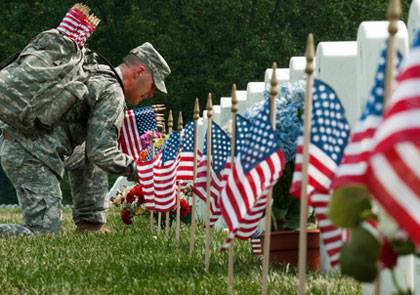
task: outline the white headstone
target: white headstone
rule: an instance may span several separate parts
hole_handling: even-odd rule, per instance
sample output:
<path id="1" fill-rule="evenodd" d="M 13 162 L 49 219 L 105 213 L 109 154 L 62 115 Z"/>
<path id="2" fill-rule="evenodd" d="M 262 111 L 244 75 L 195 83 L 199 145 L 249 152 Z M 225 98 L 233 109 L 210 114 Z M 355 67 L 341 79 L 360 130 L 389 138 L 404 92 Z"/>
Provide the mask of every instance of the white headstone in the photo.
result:
<path id="1" fill-rule="evenodd" d="M 221 121 L 221 106 L 219 105 L 213 105 L 213 116 L 212 118 L 214 122 L 220 125 Z"/>
<path id="2" fill-rule="evenodd" d="M 276 71 L 276 77 L 278 81 L 279 85 L 282 82 L 289 82 L 290 78 L 290 73 L 288 68 L 277 68 Z M 265 89 L 269 91 L 271 79 L 273 71 L 272 68 L 268 68 L 265 72 L 265 79 L 264 77 Z"/>
<path id="3" fill-rule="evenodd" d="M 347 118 L 352 128 L 360 115 L 360 101 L 357 100 L 357 79 L 356 75 L 357 65 L 357 42 L 353 41 L 349 41 L 345 42 L 320 42 L 317 47 L 316 54 L 315 76 L 330 85 L 336 92 L 341 101 L 346 112 Z"/>
<path id="4" fill-rule="evenodd" d="M 249 82 L 247 85 L 247 103 L 248 107 L 249 107 L 263 100 L 264 99 L 264 95 L 263 95 L 265 88 L 265 83 L 263 82 Z"/>
<path id="5" fill-rule="evenodd" d="M 203 151 L 204 135 L 206 131 L 204 128 L 204 121 L 202 117 L 200 117 L 197 121 L 197 145 L 199 150 Z"/>
<path id="6" fill-rule="evenodd" d="M 361 103 L 360 107 L 363 108 L 369 95 L 371 89 L 374 83 L 374 77 L 381 52 L 385 46 L 386 40 L 388 37 L 388 21 L 370 21 L 368 22 L 362 22 L 359 27 L 357 36 L 358 46 L 357 79 L 358 98 Z M 396 36 L 396 42 L 397 48 L 404 57 L 408 53 L 408 33 L 407 28 L 404 22 L 400 21 L 398 23 L 398 32 Z"/>
<path id="7" fill-rule="evenodd" d="M 245 90 L 238 90 L 237 92 L 236 90 L 236 95 L 238 102 L 238 113 L 243 114 L 246 110 L 248 106 L 247 101 L 247 91 Z"/>
<path id="8" fill-rule="evenodd" d="M 212 121 L 213 121 L 219 125 L 220 125 L 221 119 L 221 109 L 220 105 L 213 105 L 212 117 Z M 204 111 L 203 109 L 203 127 L 206 132 L 207 127 L 208 117 L 208 115 L 207 117 L 208 112 L 206 108 Z"/>
<path id="9" fill-rule="evenodd" d="M 133 186 L 137 183 L 130 181 L 129 182 L 125 176 L 119 176 L 115 181 L 112 187 L 108 192 L 106 196 L 105 202 L 106 204 L 106 208 L 109 208 L 110 206 L 110 198 L 116 196 L 117 192 L 122 190 L 125 188 Z"/>
<path id="10" fill-rule="evenodd" d="M 220 118 L 221 122 L 221 126 L 224 126 L 230 120 L 231 116 L 231 101 L 232 101 L 231 97 L 221 97 L 220 102 L 221 111 Z"/>
<path id="11" fill-rule="evenodd" d="M 420 28 L 420 0 L 413 0 L 410 7 L 407 24 L 410 44 L 414 41 L 416 29 Z"/>
<path id="12" fill-rule="evenodd" d="M 290 82 L 295 82 L 299 80 L 305 79 L 306 75 L 305 71 L 306 63 L 306 58 L 303 56 L 295 56 L 290 59 L 289 64 L 289 68 Z"/>

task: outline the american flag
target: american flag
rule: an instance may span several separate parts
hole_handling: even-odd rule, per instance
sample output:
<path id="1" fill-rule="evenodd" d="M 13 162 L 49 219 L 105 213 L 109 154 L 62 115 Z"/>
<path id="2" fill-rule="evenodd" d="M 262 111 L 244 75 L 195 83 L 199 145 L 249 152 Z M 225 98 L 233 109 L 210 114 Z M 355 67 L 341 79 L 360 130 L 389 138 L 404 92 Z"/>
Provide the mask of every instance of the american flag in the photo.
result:
<path id="1" fill-rule="evenodd" d="M 350 133 L 350 127 L 345 117 L 344 109 L 339 99 L 333 89 L 325 83 L 315 78 L 313 92 L 313 106 L 311 135 L 309 147 L 308 186 L 307 191 L 311 205 L 315 208 L 315 213 L 320 226 L 321 237 L 329 255 L 331 266 L 338 264 L 339 253 L 342 241 L 342 235 L 341 230 L 337 229 L 331 222 L 327 216 L 327 210 L 330 199 L 329 190 L 339 164 Z M 299 136 L 295 164 L 295 170 L 292 181 L 291 192 L 295 197 L 300 198 L 300 193 L 302 177 L 303 147 L 303 136 Z"/>
<path id="2" fill-rule="evenodd" d="M 191 121 L 186 124 L 182 138 L 181 142 L 181 146 L 180 161 L 177 174 L 177 179 L 182 180 L 189 181 L 193 181 L 194 151 L 194 122 Z M 201 158 L 201 153 L 198 149 L 197 154 L 197 158 Z"/>
<path id="3" fill-rule="evenodd" d="M 81 7 L 78 3 L 69 10 L 62 21 L 57 28 L 60 33 L 66 36 L 71 39 L 77 43 L 79 47 L 83 47 L 87 40 L 95 30 L 98 25 L 93 22 L 91 22 L 88 16 L 81 9 Z"/>
<path id="4" fill-rule="evenodd" d="M 313 93 L 313 105 L 311 135 L 309 149 L 308 186 L 308 195 L 315 191 L 318 192 L 328 192 L 337 167 L 342 157 L 343 151 L 347 143 L 350 131 L 350 127 L 345 117 L 344 110 L 339 99 L 333 89 L 322 81 L 315 79 Z M 303 145 L 303 136 L 299 136 L 298 143 L 291 192 L 295 197 L 300 198 L 300 189 L 302 177 Z"/>
<path id="5" fill-rule="evenodd" d="M 259 225 L 264 214 L 267 202 L 268 193 L 266 190 L 252 208 L 248 214 L 244 216 L 243 221 L 239 227 L 236 233 L 237 237 L 243 240 L 254 237 L 260 235 L 256 231 Z M 236 157 L 242 152 L 246 150 L 246 145 L 251 138 L 250 130 L 251 126 L 251 122 L 247 119 L 238 114 L 236 117 L 236 131 L 237 129 L 236 138 L 235 155 Z M 264 113 L 264 108 L 269 106 L 264 105 L 262 110 Z M 268 104 L 268 101 L 265 103 Z"/>
<path id="6" fill-rule="evenodd" d="M 384 87 L 387 50 L 385 48 L 381 54 L 375 77 L 375 82 L 368 99 L 364 110 L 352 133 L 351 139 L 344 152 L 344 156 L 334 178 L 331 188 L 335 189 L 352 184 L 359 184 L 366 185 L 367 158 L 373 146 L 373 137 L 376 129 L 381 122 L 383 117 L 384 105 Z M 398 53 L 398 64 L 401 60 L 401 54 Z"/>
<path id="7" fill-rule="evenodd" d="M 158 154 L 154 159 L 150 158 L 145 161 L 137 161 L 137 167 L 139 182 L 142 187 L 143 192 L 145 201 L 145 205 L 146 209 L 150 210 L 154 210 L 155 206 L 155 197 L 154 188 L 153 175 L 154 167 L 158 166 L 161 161 L 161 154 Z M 153 155 L 151 151 L 149 151 L 149 155 Z"/>
<path id="8" fill-rule="evenodd" d="M 211 147 L 212 151 L 212 157 L 210 189 L 211 195 L 210 201 L 211 207 L 210 224 L 213 225 L 221 215 L 219 202 L 220 194 L 226 182 L 230 167 L 230 137 L 223 131 L 219 125 L 212 121 L 212 131 L 211 137 L 212 143 Z M 202 157 L 197 168 L 197 176 L 193 188 L 194 193 L 204 201 L 206 201 L 207 197 L 206 187 L 207 183 L 207 135 L 204 141 L 204 149 Z"/>
<path id="9" fill-rule="evenodd" d="M 123 123 L 118 141 L 119 147 L 121 151 L 135 159 L 139 159 L 140 152 L 144 147 L 141 146 L 141 135 L 148 131 L 152 130 L 157 131 L 157 127 L 156 122 L 155 113 L 152 107 L 142 107 L 131 110 L 127 110 L 125 114 L 124 125 Z"/>
<path id="10" fill-rule="evenodd" d="M 327 193 L 314 193 L 310 197 L 312 206 L 314 207 L 315 214 L 320 230 L 321 234 L 321 238 L 325 247 L 331 266 L 334 267 L 339 264 L 340 252 L 341 246 L 344 240 L 345 242 L 344 235 L 348 233 L 343 231 L 343 230 L 339 228 L 335 227 L 328 217 L 328 208 L 330 200 L 330 195 Z"/>
<path id="11" fill-rule="evenodd" d="M 261 255 L 263 254 L 262 247 L 262 243 L 260 235 L 260 233 L 258 233 L 258 234 L 251 237 L 250 239 L 252 254 L 257 255 Z"/>
<path id="12" fill-rule="evenodd" d="M 416 245 L 420 247 L 420 155 L 419 151 L 420 143 L 420 35 L 418 31 L 413 46 L 402 66 L 402 70 L 398 76 L 395 90 L 392 96 L 390 107 L 386 110 L 383 121 L 378 127 L 374 137 L 374 147 L 368 161 L 368 172 L 367 170 L 369 188 L 374 197 L 381 205 L 408 234 Z"/>
<path id="13" fill-rule="evenodd" d="M 220 199 L 220 205 L 223 216 L 228 226 L 229 234 L 224 244 L 222 249 L 227 249 L 235 237 L 243 239 L 249 239 L 256 230 L 256 226 L 253 232 L 248 232 L 249 224 L 253 224 L 257 223 L 254 215 L 255 211 L 260 211 L 264 208 L 259 207 L 259 203 L 282 174 L 284 166 L 284 157 L 274 131 L 271 126 L 269 104 L 267 101 L 260 112 L 253 120 L 252 124 L 249 128 L 248 133 L 249 138 L 240 149 L 239 154 L 235 157 L 235 161 Z M 249 233 L 246 235 L 238 235 L 238 232 Z"/>
<path id="14" fill-rule="evenodd" d="M 177 131 L 172 131 L 167 141 L 166 142 L 162 152 L 162 161 L 158 165 L 154 167 L 153 174 L 155 201 L 155 211 L 164 212 L 172 210 L 176 205 L 177 188 L 176 183 L 176 175 L 179 162 L 180 139 L 180 135 Z"/>

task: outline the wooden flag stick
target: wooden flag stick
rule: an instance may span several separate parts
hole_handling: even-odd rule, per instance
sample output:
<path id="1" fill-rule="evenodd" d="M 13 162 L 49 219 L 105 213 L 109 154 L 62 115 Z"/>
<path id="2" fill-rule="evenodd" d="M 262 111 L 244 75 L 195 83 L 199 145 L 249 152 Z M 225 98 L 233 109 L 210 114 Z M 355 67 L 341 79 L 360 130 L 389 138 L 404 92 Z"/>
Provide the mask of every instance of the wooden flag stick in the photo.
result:
<path id="1" fill-rule="evenodd" d="M 388 104 L 393 90 L 394 70 L 395 66 L 396 46 L 395 36 L 398 31 L 398 21 L 400 20 L 401 12 L 401 5 L 400 0 L 390 0 L 387 13 L 389 22 L 388 30 L 389 34 L 388 42 L 386 66 L 385 87 L 384 102 L 385 106 Z"/>
<path id="2" fill-rule="evenodd" d="M 306 96 L 304 110 L 304 131 L 303 154 L 302 180 L 301 187 L 300 223 L 299 242 L 298 278 L 299 282 L 298 294 L 303 295 L 305 291 L 306 257 L 307 257 L 307 237 L 306 230 L 308 209 L 307 202 L 308 169 L 309 163 L 309 149 L 312 113 L 313 74 L 314 46 L 313 35 L 309 34 L 307 39 L 306 56 L 306 61 L 307 63 L 305 71 L 307 75 L 306 88 Z"/>
<path id="3" fill-rule="evenodd" d="M 265 223 L 263 253 L 263 261 L 262 288 L 261 294 L 265 295 L 268 291 L 268 282 L 269 260 L 270 256 L 271 234 L 271 230 L 272 202 L 272 194 L 273 192 L 271 188 L 268 193 L 267 199 L 267 203 L 265 211 L 265 218 L 264 216 Z M 270 86 L 270 118 L 273 130 L 277 129 L 276 128 L 276 102 L 275 100 L 278 93 L 277 87 L 278 83 L 277 79 L 276 74 L 277 63 L 275 61 L 272 66 L 273 71 L 272 74 Z"/>
<path id="4" fill-rule="evenodd" d="M 396 44 L 395 37 L 398 31 L 398 21 L 400 20 L 401 12 L 401 4 L 399 0 L 390 0 L 388 8 L 387 15 L 389 22 L 388 30 L 389 34 L 387 45 L 386 70 L 385 74 L 384 97 L 384 109 L 386 109 L 390 102 L 391 96 L 393 91 L 394 73 L 395 66 L 396 48 Z M 381 278 L 381 266 L 378 262 L 378 274 L 374 282 L 373 287 L 373 295 L 379 295 L 381 290 L 380 286 Z"/>
<path id="5" fill-rule="evenodd" d="M 180 229 L 180 183 L 179 183 L 177 188 L 177 192 L 176 219 L 176 242 L 179 243 Z M 181 134 L 183 127 L 183 123 L 182 112 L 179 113 L 178 122 L 178 132 Z"/>
<path id="6" fill-rule="evenodd" d="M 160 234 L 161 230 L 162 212 L 158 212 L 158 222 L 157 222 L 158 224 L 157 233 Z"/>
<path id="7" fill-rule="evenodd" d="M 198 122 L 200 110 L 199 107 L 199 100 L 200 99 L 196 98 L 195 102 L 193 118 L 194 120 L 194 152 L 193 175 L 193 184 L 194 184 L 196 180 L 197 170 L 197 161 L 198 145 L 197 140 L 198 142 Z M 193 252 L 195 243 L 196 219 L 196 200 L 194 192 L 192 195 L 191 226 L 190 250 L 190 256 Z"/>
<path id="8" fill-rule="evenodd" d="M 212 142 L 212 115 L 213 111 L 212 100 L 212 96 L 209 92 L 207 103 L 207 114 L 208 118 L 207 123 L 207 168 L 206 199 L 205 224 L 205 270 L 207 273 L 209 269 L 210 243 L 210 202 L 211 194 L 210 190 L 211 176 L 211 171 L 212 149 L 211 150 Z"/>
<path id="9" fill-rule="evenodd" d="M 170 213 L 168 210 L 165 214 L 165 233 L 166 237 L 169 237 L 170 225 Z M 168 134 L 169 136 L 173 129 L 173 117 L 172 110 L 169 111 L 168 120 Z"/>
<path id="10" fill-rule="evenodd" d="M 162 213 L 163 212 L 158 212 L 158 223 L 157 221 L 158 225 L 157 232 L 159 235 L 161 232 Z M 154 145 L 155 141 L 155 134 L 154 132 L 152 133 L 153 137 L 152 141 L 153 143 L 153 160 L 155 157 L 155 149 Z M 162 128 L 165 125 L 161 125 Z"/>
<path id="11" fill-rule="evenodd" d="M 152 159 L 156 158 L 155 157 L 155 146 L 154 148 L 155 140 L 155 133 L 152 129 L 152 135 L 151 133 L 152 139 Z M 153 223 L 154 216 L 153 218 L 154 213 L 153 215 L 153 210 L 150 210 L 150 227 L 152 231 L 153 229 L 153 224 L 154 222 Z"/>
<path id="12" fill-rule="evenodd" d="M 166 106 L 163 104 L 155 104 L 157 105 L 152 105 L 152 107 L 155 113 L 155 115 L 161 115 L 155 112 L 158 112 L 164 111 L 166 110 Z"/>
<path id="13" fill-rule="evenodd" d="M 231 148 L 231 167 L 235 166 L 234 165 L 235 158 L 236 138 L 236 114 L 238 110 L 238 102 L 236 94 L 236 84 L 232 84 L 232 91 L 231 95 L 232 99 L 231 111 L 232 117 L 232 123 Z M 228 282 L 227 280 L 228 288 L 228 294 L 233 294 L 233 284 L 234 262 L 234 239 L 233 239 L 229 248 L 228 257 Z"/>
<path id="14" fill-rule="evenodd" d="M 172 132 L 173 128 L 173 117 L 172 110 L 169 110 L 168 121 L 168 135 Z"/>
<path id="15" fill-rule="evenodd" d="M 158 212 L 158 224 L 157 233 L 160 234 L 161 230 L 161 224 L 162 216 L 162 212 Z M 153 149 L 152 147 L 153 153 L 153 160 L 155 157 L 155 146 L 154 148 L 155 142 L 155 134 L 153 130 L 152 132 L 152 139 Z"/>

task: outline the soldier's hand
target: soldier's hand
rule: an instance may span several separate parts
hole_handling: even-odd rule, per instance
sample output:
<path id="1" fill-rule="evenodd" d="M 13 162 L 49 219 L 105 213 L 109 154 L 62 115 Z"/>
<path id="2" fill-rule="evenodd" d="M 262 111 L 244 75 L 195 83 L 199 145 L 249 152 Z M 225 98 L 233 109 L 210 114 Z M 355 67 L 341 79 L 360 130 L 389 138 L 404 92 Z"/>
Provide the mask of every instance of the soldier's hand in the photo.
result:
<path id="1" fill-rule="evenodd" d="M 127 180 L 130 181 L 132 181 L 138 183 L 139 180 L 138 179 L 137 166 L 135 161 L 133 161 L 131 165 L 128 167 L 130 167 L 130 171 L 128 177 L 127 175 Z"/>

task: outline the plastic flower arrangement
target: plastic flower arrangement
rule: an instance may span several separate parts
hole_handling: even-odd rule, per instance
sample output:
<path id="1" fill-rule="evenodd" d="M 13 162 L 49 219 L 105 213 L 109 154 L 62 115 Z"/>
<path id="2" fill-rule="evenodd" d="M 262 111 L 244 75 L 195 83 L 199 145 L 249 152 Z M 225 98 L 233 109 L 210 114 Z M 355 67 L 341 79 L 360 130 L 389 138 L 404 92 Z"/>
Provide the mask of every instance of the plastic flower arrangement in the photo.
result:
<path id="1" fill-rule="evenodd" d="M 148 131 L 141 135 L 140 138 L 142 147 L 146 150 L 152 147 L 152 136 L 154 132 L 154 137 L 155 141 L 154 145 L 156 150 L 160 150 L 163 146 L 163 144 L 165 141 L 165 139 L 163 135 L 158 131 L 153 131 L 155 132 L 149 131 Z"/>
<path id="2" fill-rule="evenodd" d="M 390 269 L 392 282 L 398 294 L 412 294 L 410 290 L 403 290 L 397 281 L 395 268 L 399 256 L 414 254 L 418 255 L 414 245 L 405 232 L 401 230 L 396 222 L 375 202 L 371 202 L 371 198 L 367 189 L 360 185 L 355 185 L 342 188 L 333 192 L 333 196 L 330 203 L 329 212 L 329 216 L 333 223 L 340 227 L 348 229 L 351 239 L 342 245 L 340 257 L 341 270 L 343 274 L 350 276 L 361 282 L 373 282 L 381 269 Z M 365 225 L 369 223 L 373 223 L 377 226 L 372 229 Z"/>
<path id="3" fill-rule="evenodd" d="M 146 161 L 149 157 L 149 153 L 152 151 L 149 149 L 143 149 L 145 150 L 141 150 L 139 156 L 139 161 Z"/>
<path id="4" fill-rule="evenodd" d="M 281 83 L 279 87 L 280 89 L 278 97 L 276 99 L 276 133 L 281 144 L 281 147 L 287 162 L 294 158 L 296 152 L 297 140 L 298 137 L 301 133 L 302 123 L 301 115 L 303 112 L 303 108 L 305 93 L 305 85 L 304 81 L 298 81 L 294 83 Z M 270 97 L 269 91 L 264 91 L 264 100 L 256 104 L 247 110 L 244 115 L 246 118 L 251 120 L 255 116 Z"/>
<path id="5" fill-rule="evenodd" d="M 125 188 L 121 191 L 117 192 L 116 196 L 111 198 L 113 205 L 120 209 L 120 216 L 123 223 L 128 225 L 132 223 L 132 218 L 135 216 L 143 215 L 145 211 L 143 206 L 144 202 L 144 198 L 141 186 L 137 184 L 136 186 Z"/>
<path id="6" fill-rule="evenodd" d="M 192 193 L 192 189 L 191 185 L 189 185 L 182 190 L 181 189 L 180 196 L 180 218 L 181 222 L 188 224 L 191 222 L 191 207 L 189 203 L 190 198 L 191 200 Z M 176 208 L 170 212 L 171 219 L 172 223 L 176 218 Z"/>
<path id="7" fill-rule="evenodd" d="M 287 162 L 284 173 L 280 180 L 273 188 L 273 220 L 272 225 L 274 231 L 281 230 L 294 229 L 298 228 L 299 222 L 299 201 L 288 193 L 291 184 L 294 168 L 294 158 L 296 153 L 297 139 L 301 132 L 303 123 L 302 118 L 304 104 L 305 90 L 305 81 L 298 81 L 294 83 L 281 83 L 279 86 L 279 94 L 276 98 L 276 129 L 277 139 L 280 143 Z M 254 105 L 245 112 L 245 117 L 251 120 L 255 116 L 270 97 L 269 92 L 265 90 L 264 95 L 265 100 Z M 312 221 L 313 216 L 310 216 L 309 221 Z"/>
<path id="8" fill-rule="evenodd" d="M 143 161 L 150 160 L 152 157 L 152 135 L 153 135 L 152 131 L 149 131 L 141 135 L 141 142 L 143 149 L 140 151 L 138 160 L 142 162 Z M 167 138 L 161 134 L 162 133 L 156 131 L 155 133 L 154 131 L 155 139 L 154 146 L 155 150 L 155 154 L 157 154 L 163 149 L 164 145 L 165 142 Z"/>

